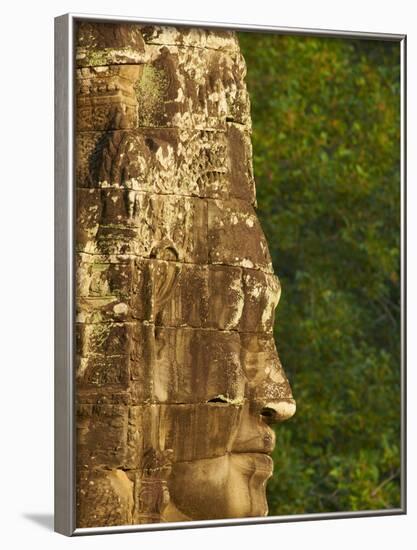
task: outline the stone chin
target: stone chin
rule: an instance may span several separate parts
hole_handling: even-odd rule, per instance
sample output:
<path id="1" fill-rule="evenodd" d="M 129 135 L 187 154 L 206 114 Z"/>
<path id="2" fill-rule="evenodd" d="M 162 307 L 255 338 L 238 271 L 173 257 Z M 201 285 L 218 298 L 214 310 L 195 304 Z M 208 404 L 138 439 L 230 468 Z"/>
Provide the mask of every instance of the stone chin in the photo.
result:
<path id="1" fill-rule="evenodd" d="M 164 513 L 164 521 L 180 521 L 193 520 L 224 519 L 267 516 L 268 508 L 266 497 L 266 482 L 271 477 L 273 470 L 273 462 L 270 456 L 264 453 L 241 452 L 227 454 L 220 457 L 196 460 L 191 462 L 174 463 L 168 484 L 170 496 L 170 502 Z"/>

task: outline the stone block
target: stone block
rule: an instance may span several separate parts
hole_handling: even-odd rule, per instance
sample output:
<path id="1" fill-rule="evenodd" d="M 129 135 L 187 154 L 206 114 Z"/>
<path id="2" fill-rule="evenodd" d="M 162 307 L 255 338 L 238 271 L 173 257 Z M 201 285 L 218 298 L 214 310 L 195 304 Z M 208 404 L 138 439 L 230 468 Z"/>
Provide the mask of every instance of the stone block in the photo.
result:
<path id="1" fill-rule="evenodd" d="M 208 269 L 208 314 L 206 326 L 211 328 L 223 330 L 232 330 L 238 327 L 241 317 L 244 305 L 244 295 L 242 285 L 242 270 L 236 267 L 217 265 L 210 265 Z"/>
<path id="2" fill-rule="evenodd" d="M 230 155 L 228 149 L 227 137 L 224 130 L 216 131 L 214 130 L 201 129 L 192 131 L 181 130 L 181 154 L 179 157 L 179 173 L 182 181 L 187 182 L 186 187 L 194 190 L 197 187 L 197 192 L 200 197 L 222 198 L 228 198 L 230 194 Z"/>
<path id="3" fill-rule="evenodd" d="M 76 229 L 75 242 L 76 250 L 90 253 L 94 253 L 96 249 L 95 245 L 95 241 L 102 213 L 102 204 L 94 190 L 84 189 L 80 189 L 76 191 L 76 213 L 75 211 L 76 223 L 75 225 Z"/>
<path id="4" fill-rule="evenodd" d="M 84 244 L 84 248 L 106 255 L 133 255 L 145 258 L 154 258 L 169 259 L 198 264 L 207 262 L 207 204 L 203 199 L 168 195 L 153 195 L 132 191 L 127 194 L 125 190 L 115 189 L 99 190 L 95 188 L 96 201 L 104 205 L 94 243 Z"/>
<path id="5" fill-rule="evenodd" d="M 143 63 L 145 56 L 145 49 L 140 25 L 127 23 L 95 22 L 82 21 L 77 23 L 76 36 L 76 63 L 78 67 L 86 67 L 105 66 L 115 64 L 134 64 Z"/>
<path id="6" fill-rule="evenodd" d="M 154 188 L 154 178 L 161 178 L 167 170 L 162 171 L 158 158 L 151 150 L 151 143 L 146 141 L 146 136 L 139 131 L 121 129 L 123 130 L 78 132 L 76 142 L 76 176 L 77 186 L 83 188 L 106 188 L 111 187 L 151 192 Z"/>
<path id="7" fill-rule="evenodd" d="M 138 127 L 138 104 L 135 89 L 136 84 L 140 81 L 142 70 L 140 65 L 110 65 L 106 66 L 83 68 L 76 70 L 76 95 L 77 99 L 76 112 L 76 132 L 119 130 Z"/>
<path id="8" fill-rule="evenodd" d="M 200 327 L 205 325 L 208 313 L 208 270 L 206 266 L 168 262 L 153 260 L 151 264 L 153 286 L 154 306 L 153 319 L 156 325 L 168 327 L 186 326 L 191 327 Z"/>
<path id="9" fill-rule="evenodd" d="M 141 77 L 136 87 L 138 106 L 139 126 L 150 127 L 161 127 L 172 126 L 182 128 L 216 129 L 225 128 L 226 120 L 237 122 L 250 128 L 250 117 L 248 95 L 242 75 L 246 73 L 246 67 L 240 52 L 223 52 L 219 50 L 165 45 L 150 45 L 146 48 L 149 53 L 149 61 L 145 63 Z"/>
<path id="10" fill-rule="evenodd" d="M 76 522 L 77 528 L 90 527 L 103 527 L 127 525 L 134 523 L 133 518 L 134 501 L 133 496 L 133 484 L 125 471 L 118 469 L 88 469 L 79 468 L 77 472 L 76 497 Z"/>
<path id="11" fill-rule="evenodd" d="M 77 324 L 77 385 L 78 391 L 96 388 L 98 391 L 97 395 L 110 397 L 112 391 L 123 389 L 128 390 L 129 396 L 128 403 L 143 403 L 151 400 L 152 395 L 154 358 L 155 354 L 155 330 L 152 324 L 136 322 L 115 323 Z"/>
<path id="12" fill-rule="evenodd" d="M 141 29 L 142 36 L 145 44 L 166 45 L 181 47 L 208 48 L 206 49 L 217 50 L 233 53 L 239 50 L 238 40 L 236 34 L 232 31 L 217 29 L 185 28 L 176 28 L 172 26 L 165 26 L 155 25 L 149 26 L 145 25 Z"/>
<path id="13" fill-rule="evenodd" d="M 244 304 L 241 319 L 239 325 L 239 329 L 246 332 L 266 332 L 271 333 L 273 330 L 275 314 L 275 310 L 279 300 L 281 290 L 279 280 L 274 274 L 252 269 L 243 269 L 242 282 L 243 280 Z"/>
<path id="14" fill-rule="evenodd" d="M 116 356 L 125 355 L 129 355 L 133 329 L 132 323 L 118 323 L 108 322 L 106 323 L 97 323 L 91 324 L 77 323 L 76 330 L 77 354 L 82 357 L 86 357 L 90 355 Z"/>
<path id="15" fill-rule="evenodd" d="M 83 323 L 120 322 L 136 320 L 152 320 L 153 312 L 153 305 L 152 282 L 150 278 L 149 261 L 136 258 L 129 258 L 83 254 L 77 254 L 77 279 L 76 318 L 78 322 Z"/>
<path id="16" fill-rule="evenodd" d="M 272 264 L 265 237 L 253 207 L 245 201 L 234 200 L 208 200 L 208 255 L 210 263 L 245 267 L 258 269 L 272 273 Z"/>
<path id="17" fill-rule="evenodd" d="M 248 202 L 252 204 L 256 204 L 255 184 L 252 163 L 252 146 L 249 132 L 247 128 L 239 124 L 228 123 L 227 128 L 227 142 L 230 168 L 228 174 L 229 188 L 230 186 L 229 196 L 232 198 L 237 198 Z"/>
<path id="18" fill-rule="evenodd" d="M 110 387 L 112 388 L 117 387 L 127 388 L 129 381 L 129 357 L 126 355 L 118 355 L 108 356 L 100 354 L 89 355 L 87 357 L 77 356 L 77 369 L 76 373 L 77 379 L 77 388 Z"/>
<path id="19" fill-rule="evenodd" d="M 87 254 L 78 254 L 76 258 L 77 262 L 77 297 L 97 297 L 116 296 L 122 298 L 129 298 L 134 291 L 139 281 L 143 278 L 142 271 L 135 266 L 135 259 L 118 260 L 117 258 L 112 262 L 107 257 L 96 255 L 92 256 Z"/>
<path id="20" fill-rule="evenodd" d="M 192 130 L 173 128 L 142 128 L 138 130 L 127 129 L 102 132 L 78 132 L 76 141 L 77 149 L 76 177 L 78 188 L 116 188 L 160 194 L 170 194 L 205 197 L 219 199 L 237 198 L 255 203 L 254 180 L 252 170 L 252 155 L 249 133 L 240 125 L 228 123 L 226 130 Z"/>
<path id="21" fill-rule="evenodd" d="M 127 448 L 129 407 L 124 405 L 105 404 L 101 405 L 84 405 L 78 405 L 76 418 L 77 426 L 77 465 L 82 468 L 96 467 L 113 468 L 126 468 L 126 464 L 128 452 Z"/>

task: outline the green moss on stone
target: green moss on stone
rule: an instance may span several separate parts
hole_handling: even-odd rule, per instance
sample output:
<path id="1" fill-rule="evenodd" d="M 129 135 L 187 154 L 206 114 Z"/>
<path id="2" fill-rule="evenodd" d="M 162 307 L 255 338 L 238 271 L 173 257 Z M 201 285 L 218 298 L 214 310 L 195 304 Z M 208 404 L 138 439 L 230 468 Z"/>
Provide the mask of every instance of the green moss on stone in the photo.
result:
<path id="1" fill-rule="evenodd" d="M 138 101 L 139 119 L 143 125 L 151 124 L 154 117 L 158 111 L 160 105 L 163 101 L 168 87 L 168 80 L 165 72 L 150 65 L 145 65 L 141 77 L 136 84 L 135 87 L 136 96 Z"/>

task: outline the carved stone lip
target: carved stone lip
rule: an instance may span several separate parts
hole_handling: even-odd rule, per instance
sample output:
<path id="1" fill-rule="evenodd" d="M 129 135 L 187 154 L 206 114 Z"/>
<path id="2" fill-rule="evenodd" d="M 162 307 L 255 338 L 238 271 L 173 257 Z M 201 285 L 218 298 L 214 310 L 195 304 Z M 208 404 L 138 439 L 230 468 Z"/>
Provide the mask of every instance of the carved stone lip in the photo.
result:
<path id="1" fill-rule="evenodd" d="M 275 447 L 275 440 L 266 440 L 264 445 L 262 446 L 257 445 L 245 447 L 241 447 L 234 449 L 232 447 L 231 453 L 236 454 L 260 454 L 270 456 L 273 451 Z"/>
<path id="2" fill-rule="evenodd" d="M 256 471 L 270 476 L 273 470 L 274 465 L 271 456 L 267 453 L 257 451 L 255 452 L 243 452 L 231 453 L 232 455 L 236 455 L 242 458 L 247 457 L 250 461 L 247 467 L 248 471 L 252 471 L 254 461 L 256 465 Z M 240 463 L 240 469 L 246 470 L 242 463 Z"/>
<path id="3" fill-rule="evenodd" d="M 266 449 L 258 448 L 249 448 L 247 449 L 240 449 L 236 450 L 232 449 L 231 454 L 258 454 L 268 456 L 270 456 L 273 450 L 273 448 L 264 448 Z"/>
<path id="4" fill-rule="evenodd" d="M 236 447 L 232 447 L 231 452 L 234 453 L 257 453 L 262 454 L 269 455 L 273 452 L 276 443 L 275 438 L 275 433 L 272 429 L 268 427 L 264 427 L 263 430 L 258 433 L 257 436 L 237 444 Z"/>

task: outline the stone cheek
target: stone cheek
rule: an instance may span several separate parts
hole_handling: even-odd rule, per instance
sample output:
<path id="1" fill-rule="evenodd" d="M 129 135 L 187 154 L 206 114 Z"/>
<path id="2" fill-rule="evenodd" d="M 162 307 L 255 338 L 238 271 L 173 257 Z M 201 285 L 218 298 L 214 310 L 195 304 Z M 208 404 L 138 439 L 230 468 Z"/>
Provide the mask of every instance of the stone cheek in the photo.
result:
<path id="1" fill-rule="evenodd" d="M 159 447 L 162 451 L 172 449 L 174 461 L 196 460 L 220 456 L 231 450 L 236 433 L 237 423 L 242 407 L 238 405 L 227 405 L 215 402 L 207 406 L 203 403 L 173 403 L 165 404 L 157 403 L 142 405 L 78 405 L 78 428 L 77 437 L 78 461 L 81 467 L 128 469 L 143 469 L 147 451 Z M 216 434 L 214 446 L 212 438 L 208 438 L 206 434 Z"/>
<path id="2" fill-rule="evenodd" d="M 240 361 L 240 341 L 239 334 L 235 332 L 176 327 L 166 328 L 147 323 L 130 322 L 132 323 L 108 323 L 80 324 L 77 328 L 77 385 L 79 396 L 90 393 L 95 388 L 97 398 L 113 390 L 124 391 L 130 403 L 206 403 L 221 396 L 224 401 L 238 405 L 243 403 L 246 379 Z"/>
<path id="3" fill-rule="evenodd" d="M 155 361 L 153 369 L 153 397 L 156 402 L 165 403 L 203 403 L 214 402 L 221 396 L 226 402 L 238 405 L 243 403 L 246 380 L 240 362 L 240 341 L 238 333 L 186 328 L 167 328 L 157 327 L 155 331 Z"/>

